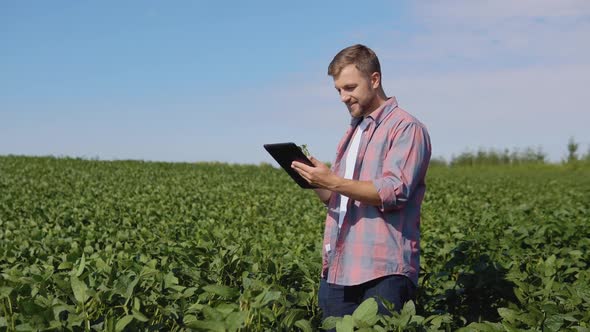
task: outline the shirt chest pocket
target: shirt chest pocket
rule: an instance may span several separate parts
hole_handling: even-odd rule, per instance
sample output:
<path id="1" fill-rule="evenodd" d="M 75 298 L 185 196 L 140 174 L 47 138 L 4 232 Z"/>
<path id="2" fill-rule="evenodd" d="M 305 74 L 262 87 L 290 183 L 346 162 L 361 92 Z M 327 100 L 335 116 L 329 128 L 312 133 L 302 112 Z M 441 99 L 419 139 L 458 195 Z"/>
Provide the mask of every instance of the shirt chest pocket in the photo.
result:
<path id="1" fill-rule="evenodd" d="M 383 144 L 374 144 L 377 142 L 369 142 L 362 161 L 359 174 L 359 180 L 364 181 L 368 181 L 373 180 L 381 176 L 384 165 L 384 162 L 388 147 L 387 142 L 380 142 Z"/>

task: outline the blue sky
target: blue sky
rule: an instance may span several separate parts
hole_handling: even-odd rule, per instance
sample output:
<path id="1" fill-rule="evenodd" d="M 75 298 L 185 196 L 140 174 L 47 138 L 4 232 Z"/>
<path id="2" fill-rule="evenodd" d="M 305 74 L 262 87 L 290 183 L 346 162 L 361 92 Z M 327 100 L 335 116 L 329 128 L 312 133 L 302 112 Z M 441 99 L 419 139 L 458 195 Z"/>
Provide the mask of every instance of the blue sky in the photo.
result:
<path id="1" fill-rule="evenodd" d="M 319 159 L 330 161 L 349 120 L 346 108 L 341 104 L 326 71 L 328 63 L 341 48 L 360 42 L 374 49 L 381 59 L 385 92 L 398 98 L 401 107 L 418 117 L 430 129 L 434 155 L 448 158 L 464 151 L 481 148 L 516 149 L 539 146 L 556 162 L 565 156 L 568 138 L 575 137 L 584 153 L 590 148 L 590 112 L 584 102 L 590 82 L 590 4 L 583 0 L 553 0 L 492 1 L 451 0 L 447 1 L 375 1 L 361 5 L 359 1 L 236 2 L 192 1 L 2 1 L 0 9 L 0 154 L 49 155 L 109 159 L 136 159 L 170 161 L 218 161 L 244 163 L 272 162 L 261 146 L 265 143 L 291 141 L 307 145 Z"/>

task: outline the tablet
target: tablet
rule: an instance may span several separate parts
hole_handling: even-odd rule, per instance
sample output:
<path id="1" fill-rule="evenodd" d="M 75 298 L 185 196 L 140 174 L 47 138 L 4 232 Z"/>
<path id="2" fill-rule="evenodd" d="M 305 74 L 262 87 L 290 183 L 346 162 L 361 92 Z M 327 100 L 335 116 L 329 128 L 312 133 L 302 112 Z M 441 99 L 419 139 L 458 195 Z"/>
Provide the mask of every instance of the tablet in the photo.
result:
<path id="1" fill-rule="evenodd" d="M 285 143 L 265 144 L 264 147 L 267 151 L 292 178 L 301 188 L 311 189 L 312 188 L 318 188 L 310 184 L 293 169 L 292 169 L 291 165 L 293 161 L 297 161 L 313 167 L 313 163 L 309 160 L 298 146 L 291 142 Z"/>

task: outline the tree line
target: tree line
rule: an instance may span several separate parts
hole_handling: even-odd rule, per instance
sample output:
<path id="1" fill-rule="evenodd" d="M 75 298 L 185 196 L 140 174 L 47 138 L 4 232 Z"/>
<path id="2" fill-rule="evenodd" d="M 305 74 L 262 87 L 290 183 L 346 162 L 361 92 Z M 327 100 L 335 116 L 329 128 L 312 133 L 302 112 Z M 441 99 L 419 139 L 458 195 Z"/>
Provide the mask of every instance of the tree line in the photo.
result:
<path id="1" fill-rule="evenodd" d="M 476 151 L 465 151 L 456 156 L 452 156 L 450 160 L 440 157 L 434 157 L 431 161 L 431 165 L 436 166 L 471 166 L 504 165 L 519 165 L 548 164 L 550 163 L 546 154 L 541 147 L 534 148 L 529 147 L 522 149 L 515 149 L 511 150 L 507 149 L 502 150 L 481 148 Z M 573 137 L 569 139 L 567 146 L 567 157 L 561 160 L 560 164 L 575 165 L 590 165 L 590 146 L 586 153 L 579 153 L 580 145 Z"/>

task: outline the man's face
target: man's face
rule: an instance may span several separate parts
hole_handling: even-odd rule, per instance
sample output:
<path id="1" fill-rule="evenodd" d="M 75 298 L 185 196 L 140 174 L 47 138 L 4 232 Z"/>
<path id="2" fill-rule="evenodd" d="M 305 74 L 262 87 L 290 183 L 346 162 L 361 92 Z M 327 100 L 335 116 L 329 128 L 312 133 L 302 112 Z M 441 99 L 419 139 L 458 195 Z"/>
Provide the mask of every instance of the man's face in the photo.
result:
<path id="1" fill-rule="evenodd" d="M 334 82 L 336 90 L 339 92 L 342 102 L 345 103 L 351 115 L 352 116 L 357 118 L 369 115 L 374 109 L 377 91 L 376 89 L 379 83 L 359 71 L 353 63 L 343 68 L 339 75 L 334 77 Z"/>

